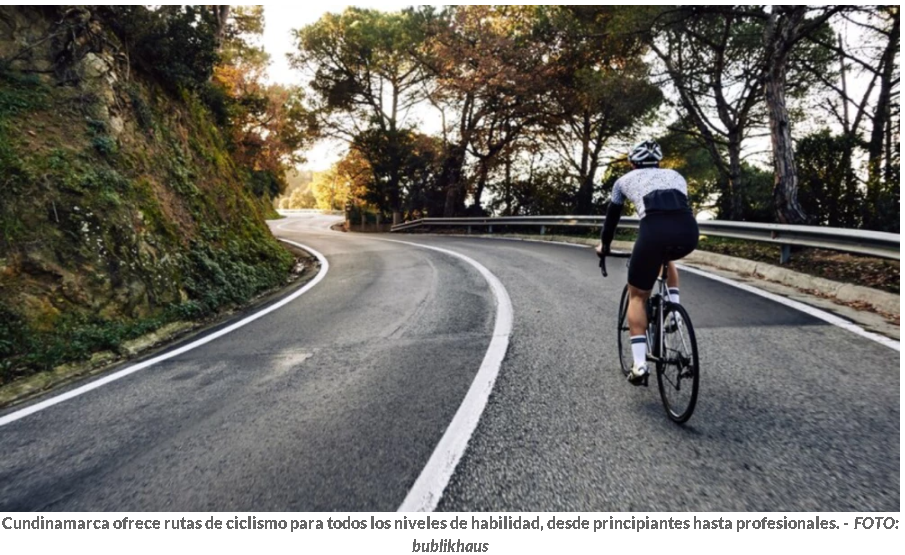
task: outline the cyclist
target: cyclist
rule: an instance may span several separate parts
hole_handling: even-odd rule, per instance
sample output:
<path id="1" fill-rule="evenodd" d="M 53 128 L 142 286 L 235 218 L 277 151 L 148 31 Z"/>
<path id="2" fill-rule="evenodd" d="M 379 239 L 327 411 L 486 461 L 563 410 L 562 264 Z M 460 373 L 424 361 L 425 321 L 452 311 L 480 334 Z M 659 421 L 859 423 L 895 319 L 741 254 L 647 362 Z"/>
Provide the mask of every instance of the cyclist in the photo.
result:
<path id="1" fill-rule="evenodd" d="M 642 384 L 648 372 L 646 363 L 647 347 L 645 332 L 647 325 L 646 303 L 663 263 L 669 260 L 667 279 L 670 301 L 679 303 L 679 282 L 677 269 L 672 261 L 685 257 L 696 248 L 699 234 L 698 227 L 688 203 L 686 181 L 677 171 L 659 168 L 662 152 L 661 148 L 653 139 L 639 142 L 630 150 L 628 158 L 634 169 L 618 179 L 614 186 L 597 250 L 598 256 L 608 255 L 626 197 L 633 203 L 640 220 L 638 237 L 634 246 L 628 269 L 629 304 L 627 314 L 630 331 L 634 365 L 627 379 L 634 385 Z"/>

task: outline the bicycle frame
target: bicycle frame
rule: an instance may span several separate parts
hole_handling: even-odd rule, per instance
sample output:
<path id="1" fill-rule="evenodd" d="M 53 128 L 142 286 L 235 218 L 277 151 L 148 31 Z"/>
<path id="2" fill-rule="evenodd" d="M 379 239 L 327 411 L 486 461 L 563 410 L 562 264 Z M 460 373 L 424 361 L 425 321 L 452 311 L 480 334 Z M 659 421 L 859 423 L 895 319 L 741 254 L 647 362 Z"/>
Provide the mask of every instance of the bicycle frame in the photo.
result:
<path id="1" fill-rule="evenodd" d="M 656 292 L 651 295 L 647 301 L 648 323 L 646 333 L 648 350 L 647 360 L 655 363 L 659 372 L 661 367 L 660 363 L 663 362 L 664 328 L 663 316 L 665 311 L 665 305 L 669 298 L 667 281 L 668 263 L 664 263 L 658 276 L 655 288 Z M 652 337 L 652 327 L 656 337 Z"/>
<path id="2" fill-rule="evenodd" d="M 664 317 L 669 299 L 669 294 L 667 281 L 668 263 L 664 263 L 655 286 L 656 291 L 648 300 L 648 328 L 646 332 L 648 351 L 646 360 L 655 363 L 657 372 L 662 372 L 664 365 L 677 361 L 668 359 L 665 350 L 665 322 Z M 688 344 L 684 334 L 678 334 L 684 348 L 688 349 Z M 683 357 L 679 357 L 681 363 L 687 363 Z M 650 317 L 652 312 L 656 313 L 654 318 Z M 654 333 L 650 332 L 653 327 Z"/>

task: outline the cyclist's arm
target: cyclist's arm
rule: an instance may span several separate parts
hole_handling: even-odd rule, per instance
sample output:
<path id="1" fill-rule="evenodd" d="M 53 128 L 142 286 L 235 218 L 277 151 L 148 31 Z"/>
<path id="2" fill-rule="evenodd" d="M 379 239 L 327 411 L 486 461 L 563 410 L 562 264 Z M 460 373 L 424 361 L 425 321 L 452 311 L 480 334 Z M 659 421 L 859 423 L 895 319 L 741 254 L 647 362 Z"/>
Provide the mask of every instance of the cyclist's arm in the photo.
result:
<path id="1" fill-rule="evenodd" d="M 615 232 L 620 219 L 623 207 L 623 203 L 617 203 L 613 201 L 609 204 L 605 218 L 604 225 L 601 232 L 601 242 L 603 246 L 603 252 L 605 253 L 609 251 L 609 247 L 615 235 Z"/>

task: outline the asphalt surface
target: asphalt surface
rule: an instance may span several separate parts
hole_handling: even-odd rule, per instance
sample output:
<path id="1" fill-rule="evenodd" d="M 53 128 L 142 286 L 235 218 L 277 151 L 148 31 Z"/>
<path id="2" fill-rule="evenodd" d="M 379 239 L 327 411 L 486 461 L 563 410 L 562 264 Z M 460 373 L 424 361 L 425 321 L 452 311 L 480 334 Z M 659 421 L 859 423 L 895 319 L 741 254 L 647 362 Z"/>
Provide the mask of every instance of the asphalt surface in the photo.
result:
<path id="1" fill-rule="evenodd" d="M 396 510 L 419 474 L 468 389 L 489 344 L 496 309 L 489 288 L 475 268 L 449 255 L 365 236 L 328 231 L 326 217 L 300 217 L 273 223 L 275 233 L 316 249 L 327 257 L 331 268 L 323 281 L 292 303 L 218 340 L 0 428 L 0 510 L 100 510 L 257 511 Z M 620 375 L 616 350 L 615 315 L 626 269 L 615 260 L 605 281 L 590 249 L 540 243 L 413 235 L 401 239 L 455 250 L 483 264 L 501 280 L 513 302 L 514 322 L 509 348 L 489 403 L 438 509 L 458 511 L 900 511 L 900 353 L 774 302 L 698 276 L 682 274 L 681 292 L 696 329 L 702 364 L 702 386 L 695 415 L 683 428 L 668 421 L 655 388 L 633 388 Z"/>

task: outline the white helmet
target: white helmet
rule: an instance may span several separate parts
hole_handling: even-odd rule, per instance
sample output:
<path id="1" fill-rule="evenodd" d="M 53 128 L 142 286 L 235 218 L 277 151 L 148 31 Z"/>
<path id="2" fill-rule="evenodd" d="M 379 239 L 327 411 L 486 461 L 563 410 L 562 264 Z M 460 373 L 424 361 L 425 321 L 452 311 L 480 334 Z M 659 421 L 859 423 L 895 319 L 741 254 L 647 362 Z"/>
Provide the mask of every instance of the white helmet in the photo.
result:
<path id="1" fill-rule="evenodd" d="M 651 139 L 639 143 L 633 147 L 629 152 L 629 161 L 636 166 L 645 166 L 656 165 L 663 157 L 661 148 L 657 142 Z"/>

